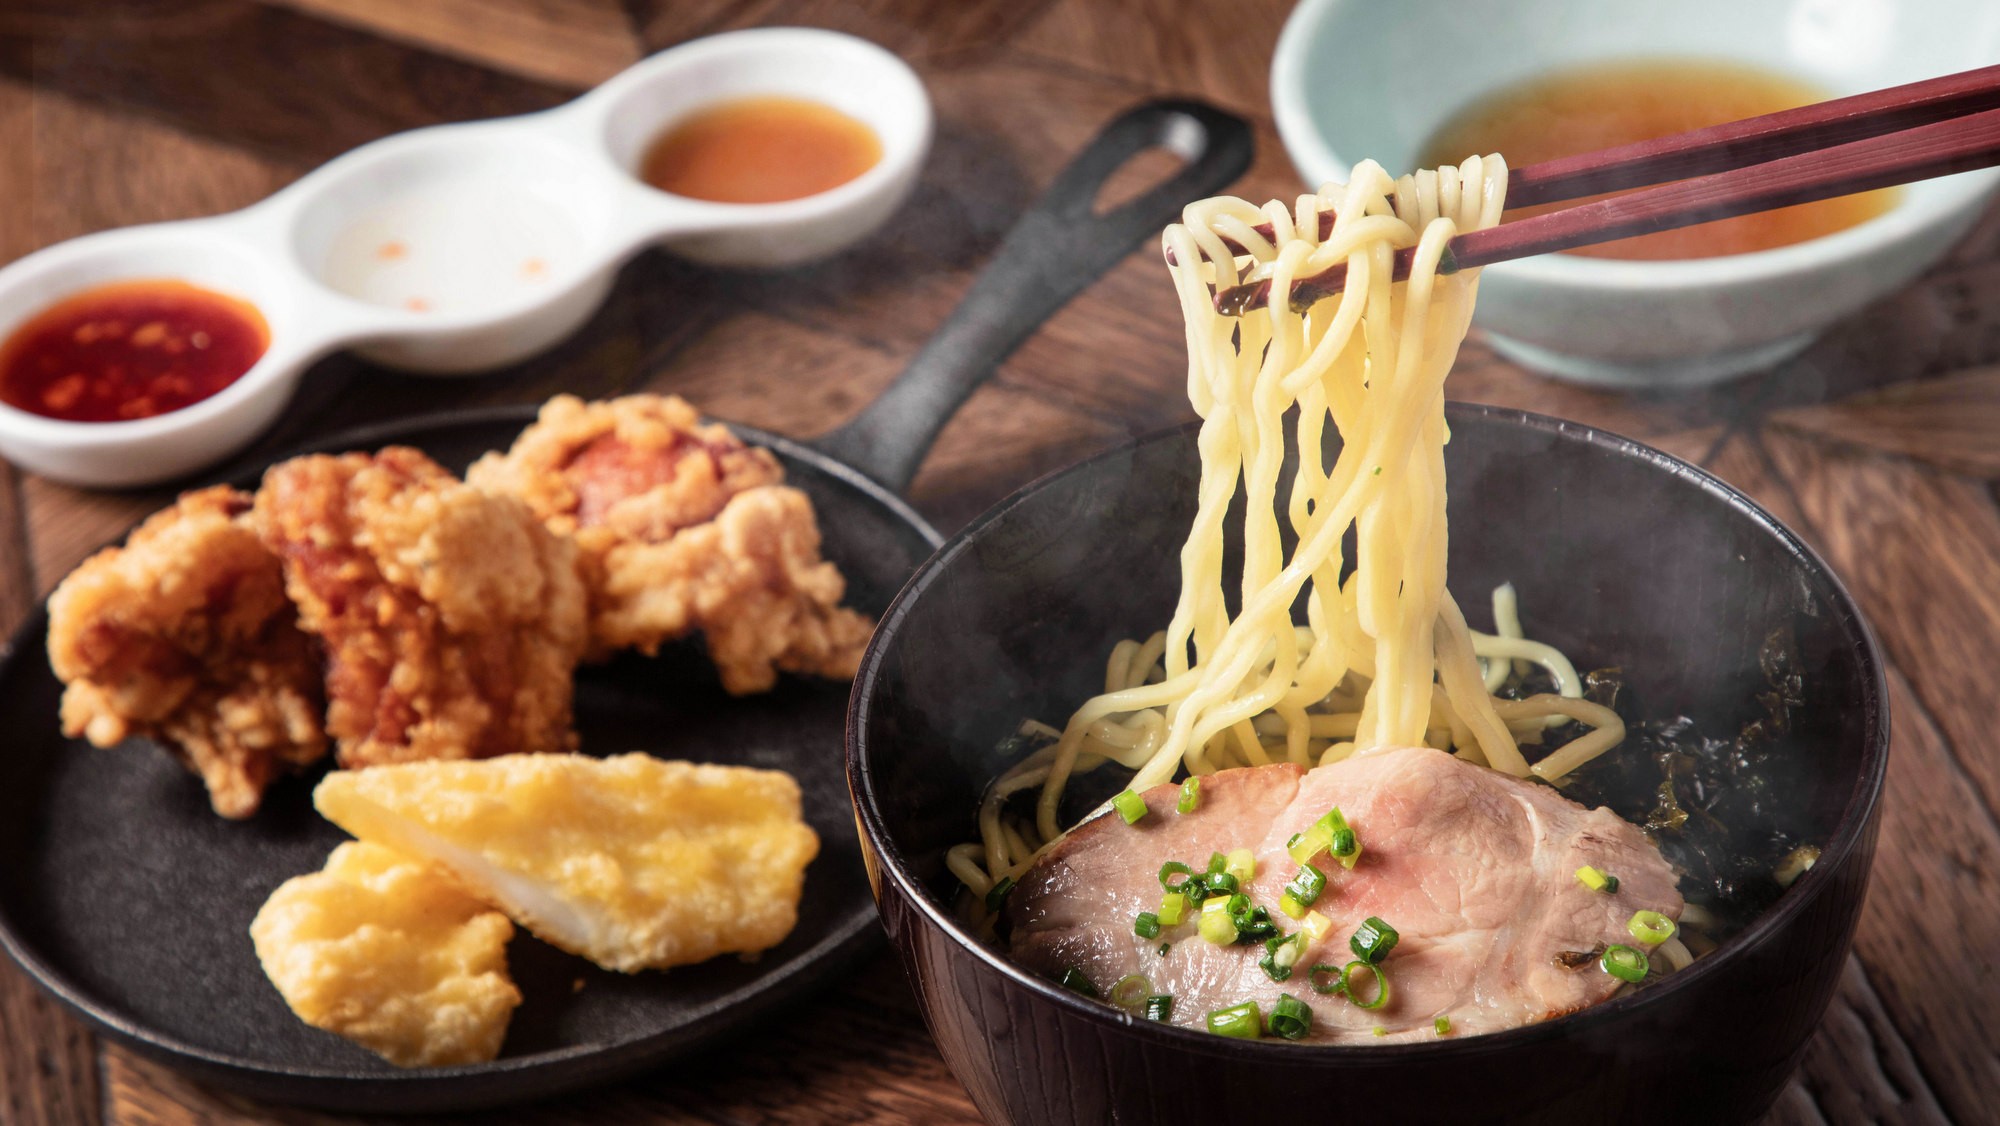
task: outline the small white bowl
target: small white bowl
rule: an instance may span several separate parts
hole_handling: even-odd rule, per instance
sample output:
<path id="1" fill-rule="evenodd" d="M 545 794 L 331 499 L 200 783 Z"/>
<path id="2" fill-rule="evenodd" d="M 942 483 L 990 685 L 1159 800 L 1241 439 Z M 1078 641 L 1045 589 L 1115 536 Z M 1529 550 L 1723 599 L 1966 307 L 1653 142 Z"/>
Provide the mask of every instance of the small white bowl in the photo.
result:
<path id="1" fill-rule="evenodd" d="M 934 119 L 921 81 L 899 58 L 865 40 L 817 29 L 777 28 L 732 32 L 687 43 L 644 60 L 574 102 L 543 113 L 418 130 L 382 139 L 343 155 L 257 205 L 223 216 L 105 231 L 52 246 L 0 269 L 0 338 L 60 298 L 105 282 L 162 278 L 181 280 L 248 301 L 265 314 L 271 345 L 254 367 L 222 392 L 177 411 L 131 422 L 81 423 L 46 418 L 0 403 L 0 454 L 18 466 L 78 485 L 132 486 L 174 479 L 219 460 L 252 441 L 287 404 L 305 367 L 335 349 L 349 346 L 391 367 L 431 374 L 471 373 L 519 361 L 556 344 L 593 314 L 621 263 L 651 244 L 708 264 L 750 268 L 788 267 L 828 256 L 871 234 L 909 194 L 930 145 Z M 882 159 L 855 180 L 802 199 L 766 204 L 723 204 L 670 195 L 642 183 L 636 174 L 648 142 L 681 117 L 710 104 L 749 95 L 790 95 L 821 102 L 871 126 L 882 144 Z"/>
<path id="2" fill-rule="evenodd" d="M 1584 3 L 1573 0 L 1301 0 L 1284 27 L 1273 61 L 1271 88 L 1276 124 L 1294 164 L 1310 184 L 1346 179 L 1353 161 L 1372 156 L 1395 174 L 1409 170 L 1427 137 L 1459 110 L 1490 91 L 1566 66 L 1622 59 L 1689 58 L 1743 63 L 1797 76 L 1839 97 L 2000 62 L 2000 11 L 1988 0 L 1687 0 L 1672 4 Z M 1693 386 L 1764 369 L 1799 352 L 1832 323 L 1903 286 L 1937 260 L 1977 218 L 2000 181 L 1998 168 L 1907 185 L 1897 205 L 1882 216 L 1819 239 L 1749 254 L 1676 261 L 1624 261 L 1554 254 L 1486 266 L 1475 318 L 1497 350 L 1520 363 L 1569 380 L 1626 387 Z"/>

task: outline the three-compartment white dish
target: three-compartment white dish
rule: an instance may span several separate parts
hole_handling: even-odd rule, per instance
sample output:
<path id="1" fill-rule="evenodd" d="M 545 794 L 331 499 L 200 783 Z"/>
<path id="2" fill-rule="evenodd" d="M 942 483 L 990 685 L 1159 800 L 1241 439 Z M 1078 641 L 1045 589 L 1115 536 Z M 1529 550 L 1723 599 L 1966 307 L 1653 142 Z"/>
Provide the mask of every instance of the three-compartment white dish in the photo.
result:
<path id="1" fill-rule="evenodd" d="M 343 347 L 402 370 L 439 375 L 469 374 L 526 359 L 567 337 L 599 307 L 620 264 L 650 245 L 717 267 L 789 267 L 836 253 L 879 228 L 913 188 L 934 131 L 930 104 L 919 78 L 896 55 L 856 37 L 811 28 L 770 28 L 727 33 L 684 44 L 645 59 L 577 100 L 538 114 L 421 129 L 385 138 L 343 155 L 254 206 L 219 216 L 109 230 L 51 246 L 0 269 L 0 338 L 62 298 L 101 284 L 157 279 L 182 281 L 251 303 L 269 326 L 269 343 L 255 365 L 223 390 L 181 409 L 129 421 L 81 422 L 50 418 L 0 402 L 0 456 L 22 468 L 81 486 L 135 486 L 179 478 L 243 448 L 277 418 L 313 361 Z M 754 96 L 787 96 L 821 103 L 870 127 L 881 145 L 881 158 L 859 177 L 815 195 L 776 203 L 718 203 L 669 194 L 640 181 L 638 170 L 649 143 L 677 122 L 711 105 Z"/>

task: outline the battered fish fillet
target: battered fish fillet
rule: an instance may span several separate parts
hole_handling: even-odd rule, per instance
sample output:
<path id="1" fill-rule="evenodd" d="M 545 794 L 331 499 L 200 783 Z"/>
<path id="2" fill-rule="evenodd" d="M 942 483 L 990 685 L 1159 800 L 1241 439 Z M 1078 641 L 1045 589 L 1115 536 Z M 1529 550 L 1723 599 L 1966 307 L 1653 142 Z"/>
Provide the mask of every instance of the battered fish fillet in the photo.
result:
<path id="1" fill-rule="evenodd" d="M 48 653 L 54 672 L 66 685 L 60 711 L 63 733 L 109 748 L 134 734 L 154 737 L 203 779 L 215 812 L 231 819 L 253 815 L 274 776 L 313 763 L 326 752 L 321 722 L 321 658 L 315 643 L 298 629 L 278 559 L 260 543 L 244 516 L 252 504 L 249 495 L 221 486 L 188 493 L 141 525 L 122 547 L 102 549 L 69 574 L 49 599 Z"/>
<path id="2" fill-rule="evenodd" d="M 430 865 L 376 845 L 351 841 L 335 849 L 322 872 L 295 877 L 276 889 L 251 923 L 250 932 L 263 969 L 295 1013 L 309 1025 L 346 1037 L 401 1067 L 444 1066 L 490 1061 L 499 1053 L 511 1015 L 523 998 L 507 973 L 506 946 L 514 931 L 505 916 L 470 896 Z"/>
<path id="3" fill-rule="evenodd" d="M 780 943 L 794 926 L 806 866 L 818 852 L 818 838 L 801 818 L 800 789 L 784 772 L 663 761 L 636 753 L 600 760 L 578 755 L 521 755 L 476 762 L 433 762 L 328 774 L 314 793 L 319 812 L 352 834 L 440 865 L 477 896 L 498 906 L 544 941 L 587 958 L 606 969 L 627 972 L 702 962 L 724 952 L 755 953 Z"/>
<path id="4" fill-rule="evenodd" d="M 575 746 L 571 722 L 572 670 L 587 641 L 586 604 L 571 542 L 546 530 L 522 502 L 466 486 L 417 450 L 391 446 L 378 454 L 308 455 L 269 469 L 255 501 L 254 524 L 264 543 L 283 559 L 286 582 L 303 628 L 323 638 L 327 652 L 328 731 L 339 740 L 338 759 L 344 767 L 439 758 L 476 758 L 525 751 L 561 751 Z"/>
<path id="5" fill-rule="evenodd" d="M 523 498 L 554 532 L 576 538 L 590 595 L 592 649 L 599 655 L 630 646 L 652 654 L 662 642 L 702 630 L 726 688 L 737 695 L 769 689 L 778 669 L 851 679 L 874 624 L 867 617 L 839 606 L 846 585 L 836 566 L 820 559 L 820 537 L 810 500 L 784 484 L 782 467 L 768 451 L 746 446 L 720 424 L 702 426 L 694 409 L 676 396 L 638 395 L 594 404 L 563 395 L 551 400 L 505 455 L 489 454 L 471 467 L 466 480 L 482 489 Z"/>

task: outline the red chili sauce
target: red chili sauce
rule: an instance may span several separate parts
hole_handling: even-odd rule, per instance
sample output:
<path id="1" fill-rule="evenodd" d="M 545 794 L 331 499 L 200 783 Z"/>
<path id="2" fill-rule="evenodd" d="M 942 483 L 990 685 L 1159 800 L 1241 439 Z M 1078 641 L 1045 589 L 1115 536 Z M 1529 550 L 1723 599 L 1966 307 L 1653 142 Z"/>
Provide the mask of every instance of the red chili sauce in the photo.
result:
<path id="1" fill-rule="evenodd" d="M 177 410 L 216 394 L 246 373 L 266 351 L 270 340 L 267 323 L 255 307 L 243 301 L 178 281 L 148 280 L 107 284 L 68 296 L 21 324 L 0 347 L 0 401 L 35 414 L 68 421 L 103 422 L 141 419 Z"/>

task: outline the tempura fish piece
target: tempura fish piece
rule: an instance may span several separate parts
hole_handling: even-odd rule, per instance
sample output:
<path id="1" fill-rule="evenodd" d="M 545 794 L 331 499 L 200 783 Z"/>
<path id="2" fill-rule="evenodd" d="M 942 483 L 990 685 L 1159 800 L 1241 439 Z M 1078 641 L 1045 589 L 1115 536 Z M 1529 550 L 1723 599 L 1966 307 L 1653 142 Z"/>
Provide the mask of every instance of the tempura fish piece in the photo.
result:
<path id="1" fill-rule="evenodd" d="M 203 779 L 217 814 L 240 819 L 255 813 L 271 780 L 323 757 L 321 657 L 315 642 L 299 630 L 278 558 L 263 546 L 246 518 L 252 498 L 225 485 L 185 493 L 134 531 L 124 545 L 98 551 L 67 576 L 49 599 L 48 653 L 53 670 L 66 686 L 60 711 L 63 732 L 108 748 L 133 735 L 152 736 Z"/>
<path id="2" fill-rule="evenodd" d="M 506 917 L 468 894 L 431 865 L 368 842 L 349 842 L 333 850 L 322 872 L 292 878 L 273 891 L 249 930 L 263 969 L 295 1013 L 307 1023 L 350 1039 L 401 1067 L 440 1066 L 486 1062 L 496 1057 L 521 994 L 508 975 L 505 948 L 514 931 Z"/>
<path id="3" fill-rule="evenodd" d="M 314 800 L 321 813 L 354 835 L 439 864 L 475 894 L 500 908 L 543 940 L 622 973 L 696 963 L 726 952 L 753 954 L 781 942 L 795 924 L 805 868 L 818 852 L 818 838 L 802 819 L 799 787 L 784 772 L 670 761 L 634 753 L 601 760 L 579 755 L 515 755 L 479 761 L 440 761 L 331 773 L 318 785 Z"/>

